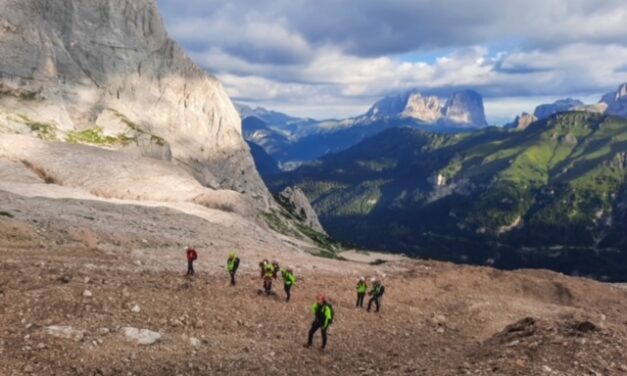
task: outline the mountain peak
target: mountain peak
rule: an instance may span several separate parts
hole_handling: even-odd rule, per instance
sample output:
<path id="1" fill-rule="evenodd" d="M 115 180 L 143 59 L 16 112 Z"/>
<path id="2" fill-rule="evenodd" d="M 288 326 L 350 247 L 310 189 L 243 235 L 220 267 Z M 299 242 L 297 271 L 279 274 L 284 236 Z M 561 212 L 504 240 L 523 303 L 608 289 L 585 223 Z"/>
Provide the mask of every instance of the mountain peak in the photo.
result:
<path id="1" fill-rule="evenodd" d="M 433 95 L 426 97 L 416 89 L 384 97 L 375 103 L 366 114 L 367 118 L 373 119 L 392 118 L 408 118 L 431 124 L 437 123 L 458 126 L 474 126 L 481 127 L 487 125 L 484 109 L 483 100 L 480 94 L 472 90 L 465 90 L 454 93 L 445 100 Z"/>
<path id="2" fill-rule="evenodd" d="M 605 94 L 601 99 L 600 103 L 607 105 L 606 113 L 612 115 L 618 116 L 627 117 L 627 83 L 622 83 L 616 91 Z"/>
<path id="3" fill-rule="evenodd" d="M 547 118 L 556 113 L 561 112 L 572 110 L 585 104 L 581 101 L 576 99 L 570 98 L 566 98 L 564 99 L 559 99 L 552 103 L 548 104 L 544 104 L 537 106 L 534 112 L 534 116 L 538 119 L 543 119 Z"/>

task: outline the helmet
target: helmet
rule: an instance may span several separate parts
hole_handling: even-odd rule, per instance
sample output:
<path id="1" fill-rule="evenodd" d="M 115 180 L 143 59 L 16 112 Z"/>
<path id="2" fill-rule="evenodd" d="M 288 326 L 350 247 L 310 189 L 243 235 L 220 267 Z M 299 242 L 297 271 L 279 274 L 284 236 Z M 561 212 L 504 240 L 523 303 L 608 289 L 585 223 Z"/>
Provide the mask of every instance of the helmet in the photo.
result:
<path id="1" fill-rule="evenodd" d="M 317 297 L 317 301 L 320 302 L 326 302 L 326 298 L 324 294 L 318 294 Z"/>
<path id="2" fill-rule="evenodd" d="M 359 279 L 359 281 L 365 282 L 365 280 L 366 280 L 364 276 L 361 276 Z"/>
<path id="3" fill-rule="evenodd" d="M 231 258 L 235 258 L 236 256 L 235 252 L 231 252 L 230 254 L 229 252 L 229 257 Z"/>
<path id="4" fill-rule="evenodd" d="M 377 282 L 377 278 L 375 277 L 371 277 L 370 281 L 373 282 Z"/>

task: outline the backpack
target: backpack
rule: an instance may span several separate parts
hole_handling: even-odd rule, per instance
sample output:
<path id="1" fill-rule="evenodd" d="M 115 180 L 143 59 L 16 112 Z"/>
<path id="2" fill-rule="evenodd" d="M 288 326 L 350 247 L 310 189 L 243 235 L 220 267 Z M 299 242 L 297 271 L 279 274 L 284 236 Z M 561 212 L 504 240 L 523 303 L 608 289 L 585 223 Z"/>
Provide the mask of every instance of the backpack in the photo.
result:
<path id="1" fill-rule="evenodd" d="M 329 303 L 328 302 L 324 304 L 327 306 L 331 313 L 331 319 L 329 321 L 329 325 L 331 325 L 332 324 L 335 317 L 334 312 L 333 306 Z"/>

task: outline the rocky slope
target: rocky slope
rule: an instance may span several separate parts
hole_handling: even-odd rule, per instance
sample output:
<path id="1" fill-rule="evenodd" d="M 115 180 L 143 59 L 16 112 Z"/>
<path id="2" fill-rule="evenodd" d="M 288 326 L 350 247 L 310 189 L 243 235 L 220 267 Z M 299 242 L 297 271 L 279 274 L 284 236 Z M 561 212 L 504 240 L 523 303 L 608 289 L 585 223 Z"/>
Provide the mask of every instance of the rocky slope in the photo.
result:
<path id="1" fill-rule="evenodd" d="M 492 269 L 402 259 L 375 266 L 361 263 L 314 258 L 293 248 L 281 248 L 268 237 L 253 243 L 247 234 L 254 229 L 224 227 L 169 209 L 79 200 L 28 199 L 0 192 L 0 358 L 0 374 L 8 376 L 37 375 L 248 375 L 252 374 L 301 375 L 389 375 L 408 374 L 431 375 L 622 375 L 627 374 L 626 290 L 615 286 L 543 271 L 502 272 Z M 283 265 L 293 264 L 299 279 L 291 303 L 285 303 L 280 287 L 277 296 L 261 296 L 256 264 L 262 257 L 275 258 Z M 328 350 L 302 348 L 311 319 L 310 307 L 319 292 L 327 293 L 337 315 L 330 330 Z M 354 308 L 354 285 L 359 275 L 379 275 L 387 289 L 380 315 Z M 224 266 L 227 253 L 235 248 L 243 260 L 236 287 L 230 287 Z M 191 242 L 200 251 L 194 280 L 183 278 L 185 266 L 183 247 Z"/>
<path id="2" fill-rule="evenodd" d="M 239 116 L 219 82 L 194 64 L 176 43 L 168 37 L 154 0 L 105 0 L 83 1 L 48 0 L 0 0 L 0 101 L 0 132 L 30 134 L 44 139 L 83 143 L 127 151 L 138 155 L 170 160 L 187 170 L 203 185 L 217 189 L 227 189 L 242 192 L 254 200 L 256 207 L 266 209 L 270 206 L 270 197 L 256 171 L 247 146 L 242 138 Z"/>

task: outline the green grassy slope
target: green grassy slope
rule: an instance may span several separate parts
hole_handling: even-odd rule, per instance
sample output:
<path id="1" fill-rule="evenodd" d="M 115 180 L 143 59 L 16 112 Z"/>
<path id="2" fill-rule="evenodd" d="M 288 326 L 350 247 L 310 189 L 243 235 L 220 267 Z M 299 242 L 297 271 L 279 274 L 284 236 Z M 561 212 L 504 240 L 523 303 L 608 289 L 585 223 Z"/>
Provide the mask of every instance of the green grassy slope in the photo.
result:
<path id="1" fill-rule="evenodd" d="M 272 189 L 279 189 L 286 185 L 299 185 L 311 199 L 329 233 L 340 240 L 365 247 L 373 247 L 453 260 L 495 264 L 504 267 L 535 266 L 548 267 L 570 273 L 580 273 L 615 279 L 621 274 L 627 280 L 627 242 L 622 234 L 627 228 L 625 209 L 625 169 L 627 150 L 627 120 L 588 112 L 567 112 L 535 123 L 522 132 L 491 128 L 471 133 L 442 135 L 405 128 L 392 129 L 364 141 L 348 150 L 324 157 L 316 163 L 276 177 L 270 184 Z"/>

